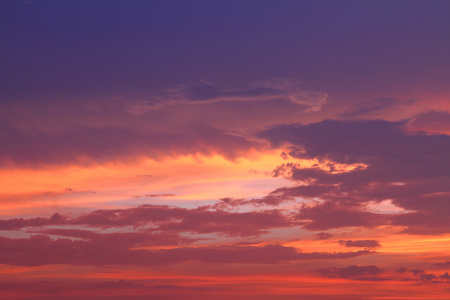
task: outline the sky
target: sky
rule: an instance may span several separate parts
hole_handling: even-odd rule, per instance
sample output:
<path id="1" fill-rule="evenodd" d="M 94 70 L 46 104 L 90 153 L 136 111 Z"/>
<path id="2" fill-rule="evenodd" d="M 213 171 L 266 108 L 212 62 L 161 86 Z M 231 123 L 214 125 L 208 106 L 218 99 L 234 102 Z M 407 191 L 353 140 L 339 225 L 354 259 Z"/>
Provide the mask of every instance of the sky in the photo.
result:
<path id="1" fill-rule="evenodd" d="M 0 290 L 1 299 L 197 299 L 301 299 L 310 300 L 447 299 L 450 292 L 450 34 L 450 1 L 284 0 L 280 1 L 128 1 L 6 0 L 0 2 Z"/>

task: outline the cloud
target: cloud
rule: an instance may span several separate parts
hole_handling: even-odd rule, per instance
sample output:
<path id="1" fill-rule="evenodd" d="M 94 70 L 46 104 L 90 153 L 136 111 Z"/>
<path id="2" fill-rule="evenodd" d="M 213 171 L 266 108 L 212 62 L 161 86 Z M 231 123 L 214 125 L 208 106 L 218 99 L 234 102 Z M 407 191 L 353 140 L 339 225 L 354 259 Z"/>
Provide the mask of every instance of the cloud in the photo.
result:
<path id="1" fill-rule="evenodd" d="M 235 207 L 243 205 L 250 204 L 251 201 L 241 198 L 238 199 L 226 197 L 227 198 L 222 198 L 218 200 L 220 201 L 213 205 L 213 208 L 218 209 L 226 209 Z"/>
<path id="2" fill-rule="evenodd" d="M 0 229 L 7 230 L 19 229 L 26 227 L 39 227 L 51 225 L 80 225 L 104 228 L 124 227 L 129 226 L 144 227 L 150 224 L 155 231 L 160 230 L 172 232 L 217 233 L 229 236 L 254 236 L 266 233 L 275 228 L 291 227 L 296 225 L 290 216 L 285 215 L 282 210 L 267 210 L 244 212 L 233 212 L 221 210 L 213 210 L 208 206 L 199 207 L 194 209 L 189 209 L 163 205 L 142 205 L 134 208 L 106 210 L 98 210 L 72 218 L 66 217 L 56 213 L 51 218 L 36 218 L 26 219 L 20 218 L 0 220 Z M 89 234 L 84 231 L 77 234 Z M 76 231 L 65 231 L 74 233 Z"/>
<path id="3" fill-rule="evenodd" d="M 115 281 L 105 281 L 89 285 L 83 287 L 89 289 L 114 290 L 120 290 L 124 289 L 129 290 L 129 289 L 148 290 L 155 292 L 157 290 L 163 290 L 172 291 L 176 290 L 185 291 L 200 291 L 205 290 L 205 288 L 197 287 L 193 287 L 177 285 L 169 284 L 148 284 L 141 280 L 140 281 L 132 280 L 127 280 L 122 279 Z"/>
<path id="4" fill-rule="evenodd" d="M 403 267 L 397 270 L 397 272 L 402 274 L 403 277 L 399 278 L 401 280 L 413 280 L 419 282 L 444 283 L 443 282 L 447 283 L 450 282 L 450 276 L 447 272 L 443 274 L 438 274 L 428 273 L 424 270 L 420 269 L 407 269 Z"/>
<path id="5" fill-rule="evenodd" d="M 0 230 L 9 230 L 20 229 L 25 227 L 36 226 L 56 225 L 67 224 L 67 219 L 63 216 L 58 213 L 54 213 L 50 218 L 44 218 L 40 217 L 28 219 L 18 218 L 4 220 L 0 220 Z"/>
<path id="6" fill-rule="evenodd" d="M 129 244 L 91 240 L 77 241 L 66 239 L 51 240 L 47 235 L 37 235 L 27 239 L 12 239 L 0 237 L 0 246 L 2 250 L 0 254 L 0 263 L 4 264 L 24 266 L 34 266 L 54 264 L 87 265 L 131 265 L 138 264 L 144 266 L 164 265 L 195 261 L 213 263 L 239 263 L 262 264 L 272 264 L 289 261 L 346 258 L 351 258 L 372 253 L 365 251 L 338 253 L 326 253 L 317 252 L 307 253 L 299 252 L 294 248 L 276 244 L 261 246 L 230 246 L 184 247 L 148 250 L 142 249 L 131 249 Z"/>
<path id="7" fill-rule="evenodd" d="M 179 245 L 188 244 L 198 240 L 198 239 L 180 236 L 178 233 L 172 232 L 133 232 L 98 233 L 89 230 L 69 229 L 48 229 L 39 232 L 43 234 L 69 237 L 80 238 L 87 241 L 91 241 L 99 244 L 108 245 L 122 245 L 128 247 L 137 247 L 161 245 Z"/>
<path id="8" fill-rule="evenodd" d="M 17 292 L 16 297 L 23 298 L 24 293 L 34 293 L 33 299 L 43 299 L 50 296 L 66 297 L 68 292 L 75 294 L 81 291 L 85 298 L 87 293 L 90 299 L 96 299 L 106 297 L 111 298 L 111 291 L 117 292 L 122 294 L 122 299 L 128 298 L 135 299 L 132 294 L 137 291 L 145 294 L 147 298 L 159 292 L 172 292 L 176 291 L 183 292 L 194 291 L 198 292 L 208 289 L 203 287 L 177 285 L 173 284 L 156 284 L 150 280 L 125 280 L 123 279 L 97 282 L 97 279 L 76 279 L 72 278 L 71 281 L 54 279 L 55 280 L 36 280 L 0 281 L 0 289 L 4 292 Z"/>
<path id="9" fill-rule="evenodd" d="M 297 217 L 299 221 L 304 220 L 310 222 L 305 225 L 305 229 L 320 230 L 350 226 L 374 227 L 380 225 L 389 225 L 406 226 L 405 233 L 416 234 L 437 234 L 450 232 L 450 223 L 444 212 L 448 210 L 448 197 L 450 190 L 447 171 L 450 167 L 450 135 L 430 135 L 419 132 L 413 133 L 404 130 L 405 122 L 369 121 L 337 121 L 327 120 L 307 125 L 294 124 L 277 126 L 261 133 L 259 137 L 265 138 L 272 142 L 273 146 L 290 145 L 291 149 L 289 155 L 295 159 L 313 159 L 332 167 L 327 169 L 318 166 L 304 167 L 294 164 L 285 164 L 284 168 L 289 168 L 283 174 L 291 179 L 302 183 L 297 186 L 284 188 L 277 191 L 280 198 L 296 197 L 320 200 L 314 205 L 303 205 L 300 209 Z M 383 214 L 371 211 L 368 204 L 381 202 L 389 199 L 394 205 L 404 209 L 403 213 Z M 345 172 L 333 172 L 334 165 L 360 166 Z M 274 176 L 281 176 L 276 171 Z"/>
<path id="10" fill-rule="evenodd" d="M 378 117 L 383 114 L 390 110 L 397 109 L 406 109 L 416 103 L 418 100 L 415 99 L 403 100 L 392 98 L 387 98 L 379 97 L 365 102 L 359 103 L 350 111 L 341 115 L 341 117 L 353 119 L 357 118 Z"/>
<path id="11" fill-rule="evenodd" d="M 95 226 L 122 226 L 152 224 L 157 225 L 157 230 L 167 230 L 184 232 L 211 233 L 221 233 L 232 236 L 242 236 L 257 235 L 268 232 L 267 230 L 274 228 L 290 227 L 294 225 L 291 220 L 279 210 L 269 210 L 245 212 L 231 212 L 219 210 L 209 210 L 208 207 L 199 207 L 195 209 L 189 209 L 166 206 L 150 205 L 143 205 L 136 208 L 113 210 L 99 210 L 73 219 L 71 223 Z"/>
<path id="12" fill-rule="evenodd" d="M 0 150 L 0 162 L 3 167 L 44 167 L 48 165 L 76 164 L 81 165 L 103 164 L 116 161 L 133 162 L 143 158 L 154 158 L 180 156 L 200 153 L 206 155 L 219 154 L 231 160 L 244 156 L 253 150 L 264 150 L 268 143 L 260 139 L 255 139 L 253 133 L 268 126 L 288 120 L 297 120 L 304 115 L 306 119 L 315 117 L 307 112 L 320 110 L 327 98 L 326 93 L 303 90 L 295 80 L 286 81 L 274 80 L 251 87 L 236 89 L 224 89 L 205 82 L 199 86 L 185 86 L 181 88 L 152 92 L 147 96 L 132 96 L 109 99 L 44 99 L 40 101 L 26 100 L 19 103 L 0 104 L 1 115 L 0 122 L 0 142 L 3 146 Z"/>
<path id="13" fill-rule="evenodd" d="M 359 227 L 359 226 L 371 228 L 378 226 L 381 224 L 385 224 L 389 223 L 389 219 L 384 214 L 376 214 L 368 211 L 364 211 L 360 206 L 350 206 L 343 204 L 333 203 L 330 201 L 326 201 L 326 202 L 312 206 L 303 205 L 296 216 L 296 219 L 300 221 L 303 220 L 309 221 L 304 226 L 305 229 L 314 230 L 324 230 L 343 227 Z"/>
<path id="14" fill-rule="evenodd" d="M 450 261 L 445 261 L 447 262 L 441 262 L 433 264 L 436 266 L 443 267 L 445 267 L 450 266 Z"/>
<path id="15" fill-rule="evenodd" d="M 332 278 L 343 278 L 356 280 L 373 281 L 383 281 L 389 279 L 378 277 L 384 270 L 374 265 L 361 266 L 353 265 L 348 267 L 338 268 L 325 268 L 318 271 L 321 276 Z"/>
<path id="16" fill-rule="evenodd" d="M 141 283 L 137 283 L 133 281 L 120 279 L 121 280 L 113 281 L 106 281 L 98 283 L 92 285 L 93 288 L 104 289 L 108 289 L 106 290 L 113 289 L 142 289 L 147 287 L 145 285 Z"/>
<path id="17" fill-rule="evenodd" d="M 140 196 L 133 196 L 133 198 L 154 198 L 165 197 L 169 197 L 176 196 L 176 194 L 168 193 L 162 193 L 160 194 L 148 194 Z"/>
<path id="18" fill-rule="evenodd" d="M 261 147 L 260 143 L 249 141 L 242 137 L 228 134 L 224 131 L 216 129 L 210 126 L 196 124 L 186 125 L 178 131 L 172 132 L 156 129 L 139 130 L 115 127 L 91 128 L 81 125 L 80 127 L 55 134 L 49 134 L 42 132 L 25 132 L 12 128 L 8 125 L 0 123 L 0 140 L 5 146 L 0 151 L 0 160 L 5 165 L 13 165 L 21 167 L 30 166 L 34 167 L 49 164 L 62 164 L 75 163 L 83 165 L 100 164 L 117 160 L 134 160 L 145 157 L 158 157 L 184 155 L 199 153 L 207 155 L 216 154 L 232 159 L 251 149 L 257 149 Z"/>
<path id="19" fill-rule="evenodd" d="M 200 105 L 211 104 L 221 102 L 250 102 L 273 101 L 288 101 L 294 104 L 304 107 L 306 112 L 315 112 L 321 110 L 322 106 L 327 102 L 328 95 L 322 92 L 303 90 L 298 79 L 275 79 L 254 83 L 252 88 L 244 89 L 223 89 L 210 82 L 205 81 L 198 85 L 168 89 L 152 101 L 144 101 L 128 109 L 128 113 L 140 115 L 152 111 L 159 110 L 168 106 L 185 105 Z"/>
<path id="20" fill-rule="evenodd" d="M 433 112 L 423 113 L 418 115 L 414 117 L 412 121 L 408 123 L 408 128 L 415 130 L 421 130 L 434 133 L 444 133 L 450 136 L 450 113 L 446 112 L 437 112 L 431 111 Z"/>
<path id="21" fill-rule="evenodd" d="M 314 235 L 318 237 L 316 238 L 320 240 L 325 240 L 331 238 L 333 235 L 329 233 L 325 232 L 321 232 Z"/>
<path id="22" fill-rule="evenodd" d="M 355 247 L 370 248 L 374 248 L 381 247 L 380 243 L 378 241 L 374 240 L 339 240 L 338 243 L 343 246 L 348 247 Z"/>
<path id="23" fill-rule="evenodd" d="M 393 272 L 385 269 L 380 268 L 374 265 L 361 266 L 351 265 L 352 266 L 338 268 L 334 267 L 319 269 L 318 272 L 322 276 L 330 278 L 342 278 L 361 281 L 400 281 L 398 282 L 412 281 L 420 283 L 448 283 L 450 279 L 448 272 L 438 275 L 439 274 L 428 273 L 424 270 L 418 269 L 407 269 L 403 267 L 398 269 Z"/>
<path id="24" fill-rule="evenodd" d="M 214 208 L 223 209 L 227 209 L 244 205 L 251 205 L 256 207 L 265 205 L 276 206 L 283 202 L 288 201 L 293 201 L 296 199 L 293 197 L 291 197 L 284 193 L 280 193 L 280 190 L 275 190 L 262 197 L 258 198 L 246 199 L 241 198 L 237 199 L 227 197 L 227 198 L 218 199 L 221 201 L 214 205 Z"/>

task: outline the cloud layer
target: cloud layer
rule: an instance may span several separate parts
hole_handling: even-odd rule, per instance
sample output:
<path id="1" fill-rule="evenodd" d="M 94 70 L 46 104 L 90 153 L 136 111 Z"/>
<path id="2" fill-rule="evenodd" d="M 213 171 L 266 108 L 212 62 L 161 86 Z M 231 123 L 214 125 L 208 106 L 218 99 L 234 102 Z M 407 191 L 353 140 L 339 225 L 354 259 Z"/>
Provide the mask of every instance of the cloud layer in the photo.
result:
<path id="1" fill-rule="evenodd" d="M 294 197 L 309 199 L 318 199 L 322 201 L 314 205 L 303 205 L 296 218 L 310 222 L 304 227 L 315 230 L 320 230 L 350 226 L 374 227 L 381 225 L 394 225 L 407 227 L 404 232 L 418 234 L 446 233 L 450 231 L 450 224 L 444 212 L 448 210 L 448 199 L 450 192 L 448 181 L 450 162 L 448 155 L 450 151 L 450 136 L 442 134 L 431 135 L 420 132 L 412 133 L 406 131 L 404 122 L 372 121 L 337 121 L 328 120 L 308 125 L 285 125 L 276 127 L 259 134 L 272 142 L 275 147 L 285 144 L 291 148 L 290 156 L 295 159 L 315 159 L 328 165 L 328 170 L 319 166 L 303 167 L 299 164 L 286 164 L 278 168 L 274 175 L 284 174 L 302 185 L 294 187 L 284 188 L 277 191 L 278 197 L 285 200 Z M 381 214 L 370 210 L 367 205 L 388 200 L 405 211 L 403 213 L 391 214 Z M 352 165 L 363 165 L 350 171 L 338 172 L 337 164 Z"/>

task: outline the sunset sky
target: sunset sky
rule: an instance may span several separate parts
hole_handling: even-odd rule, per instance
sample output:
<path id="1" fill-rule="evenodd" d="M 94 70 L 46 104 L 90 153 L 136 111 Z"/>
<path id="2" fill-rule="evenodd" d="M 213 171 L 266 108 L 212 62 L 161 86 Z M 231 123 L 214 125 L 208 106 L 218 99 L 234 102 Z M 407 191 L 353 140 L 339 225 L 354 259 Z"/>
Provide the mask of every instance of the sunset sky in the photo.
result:
<path id="1" fill-rule="evenodd" d="M 450 1 L 379 0 L 335 1 L 234 1 L 4 0 L 0 2 L 0 299 L 105 299 L 119 300 L 157 299 L 263 299 L 346 300 L 369 299 L 450 299 Z"/>

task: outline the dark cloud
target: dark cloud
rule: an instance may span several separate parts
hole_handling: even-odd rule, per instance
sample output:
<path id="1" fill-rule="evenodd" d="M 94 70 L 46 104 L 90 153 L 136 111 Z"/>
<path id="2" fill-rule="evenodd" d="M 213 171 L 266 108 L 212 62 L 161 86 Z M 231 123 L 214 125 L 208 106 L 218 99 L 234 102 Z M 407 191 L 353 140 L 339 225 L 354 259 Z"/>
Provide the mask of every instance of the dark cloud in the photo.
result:
<path id="1" fill-rule="evenodd" d="M 223 101 L 243 102 L 254 101 L 258 102 L 265 101 L 286 101 L 300 106 L 301 109 L 307 111 L 319 111 L 326 102 L 328 95 L 325 93 L 305 90 L 301 88 L 299 80 L 292 78 L 282 79 L 275 78 L 254 84 L 254 88 L 235 90 L 223 90 L 209 82 L 205 84 L 188 88 L 184 91 L 180 91 L 183 95 L 180 99 L 186 99 L 191 103 L 199 104 L 212 103 Z"/>
<path id="2" fill-rule="evenodd" d="M 0 104 L 0 143 L 5 146 L 0 149 L 0 162 L 2 166 L 37 167 L 74 163 L 83 165 L 90 164 L 102 164 L 114 161 L 131 161 L 145 157 L 156 158 L 200 153 L 206 155 L 219 154 L 231 160 L 244 155 L 250 150 L 265 148 L 262 142 L 254 139 L 252 133 L 273 124 L 290 119 L 295 120 L 307 110 L 320 110 L 327 97 L 325 93 L 301 90 L 297 81 L 279 79 L 259 84 L 254 88 L 245 88 L 229 91 L 208 84 L 204 86 L 166 89 L 151 92 L 147 95 L 131 95 L 120 97 L 70 99 L 54 97 L 38 101 L 29 100 Z"/>
<path id="3" fill-rule="evenodd" d="M 224 209 L 229 208 L 237 207 L 243 205 L 262 206 L 267 205 L 272 206 L 276 206 L 283 202 L 290 201 L 294 201 L 295 199 L 294 197 L 290 196 L 286 193 L 282 192 L 283 189 L 277 189 L 277 190 L 270 192 L 265 196 L 259 198 L 247 199 L 222 198 L 219 202 L 214 205 L 214 208 Z"/>
<path id="4" fill-rule="evenodd" d="M 4 220 L 0 220 L 0 230 L 8 230 L 19 229 L 24 227 L 35 226 L 57 225 L 66 224 L 67 222 L 67 218 L 63 216 L 58 213 L 54 213 L 50 218 L 44 218 L 40 217 L 28 219 L 18 218 Z"/>
<path id="5" fill-rule="evenodd" d="M 363 103 L 358 103 L 354 109 L 348 112 L 341 115 L 341 117 L 346 118 L 354 119 L 355 118 L 374 117 L 379 115 L 387 110 L 400 107 L 404 109 L 418 101 L 414 99 L 406 100 L 401 100 L 393 98 L 376 98 L 369 101 L 361 102 Z"/>
<path id="6" fill-rule="evenodd" d="M 268 96 L 274 97 L 287 97 L 288 95 L 280 89 L 265 87 L 260 87 L 247 90 L 233 91 L 227 91 L 223 90 L 216 86 L 211 84 L 206 84 L 192 87 L 187 90 L 188 96 L 189 101 L 202 101 L 216 99 L 221 97 L 229 101 L 231 100 L 240 101 L 238 100 L 244 101 L 248 99 L 259 97 L 259 99 L 263 99 Z"/>
<path id="7" fill-rule="evenodd" d="M 150 293 L 154 293 L 160 291 L 201 291 L 206 289 L 202 287 L 188 286 L 184 286 L 172 284 L 155 284 L 150 280 L 127 280 L 121 279 L 113 281 L 107 281 L 95 282 L 95 279 L 74 279 L 69 281 L 59 280 L 42 280 L 34 281 L 30 280 L 12 281 L 4 281 L 0 282 L 0 289 L 4 292 L 15 292 L 23 294 L 24 292 L 29 293 L 36 293 L 35 296 L 58 295 L 61 297 L 69 292 L 74 293 L 81 291 L 90 295 L 94 292 L 96 296 L 100 297 L 104 292 L 105 296 L 112 291 L 123 293 L 137 291 Z"/>
<path id="8" fill-rule="evenodd" d="M 450 266 L 450 261 L 446 261 L 448 262 L 441 262 L 433 264 L 436 266 L 442 267 L 446 266 Z"/>
<path id="9" fill-rule="evenodd" d="M 152 225 L 154 231 L 160 230 L 174 232 L 217 233 L 224 234 L 230 236 L 247 236 L 258 235 L 266 233 L 271 229 L 296 226 L 296 222 L 290 217 L 286 215 L 280 210 L 267 210 L 244 212 L 233 212 L 221 210 L 213 210 L 206 206 L 190 209 L 160 205 L 142 205 L 138 207 L 125 209 L 98 210 L 72 218 L 68 218 L 59 214 L 55 214 L 49 218 L 14 219 L 0 220 L 0 229 L 7 230 L 19 229 L 26 227 L 37 227 L 51 225 L 84 225 L 105 228 L 132 226 L 137 227 L 141 226 Z M 66 233 L 79 234 L 88 234 L 88 232 L 65 231 Z M 58 233 L 64 233 L 62 230 Z"/>
<path id="10" fill-rule="evenodd" d="M 325 240 L 331 238 L 333 235 L 329 233 L 325 232 L 321 232 L 314 235 L 318 237 L 316 238 L 320 240 Z"/>
<path id="11" fill-rule="evenodd" d="M 363 251 L 340 253 L 321 253 L 317 252 L 309 253 L 298 252 L 295 248 L 280 245 L 250 246 L 228 246 L 184 247 L 152 250 L 136 249 L 129 248 L 133 244 L 123 243 L 114 243 L 112 238 L 108 235 L 108 242 L 95 240 L 75 241 L 67 239 L 51 240 L 47 235 L 37 235 L 27 239 L 18 239 L 0 238 L 0 263 L 12 265 L 33 266 L 55 264 L 88 265 L 132 265 L 137 264 L 145 266 L 173 264 L 189 261 L 195 261 L 215 263 L 240 263 L 263 264 L 273 264 L 287 261 L 346 258 L 350 258 L 370 254 L 370 251 Z M 131 234 L 132 240 L 136 237 Z"/>
<path id="12" fill-rule="evenodd" d="M 179 245 L 191 243 L 199 239 L 184 237 L 174 232 L 161 232 L 157 233 L 149 232 L 126 232 L 104 233 L 97 233 L 89 230 L 67 229 L 49 229 L 40 232 L 49 235 L 54 235 L 66 237 L 72 237 L 79 238 L 97 243 L 103 245 L 122 245 L 128 247 L 133 246 L 137 247 L 142 246 L 169 245 Z"/>
<path id="13" fill-rule="evenodd" d="M 167 230 L 184 232 L 189 231 L 200 233 L 221 233 L 232 236 L 242 235 L 240 236 L 257 235 L 262 234 L 273 228 L 290 227 L 294 225 L 291 219 L 286 216 L 279 210 L 269 210 L 245 212 L 231 212 L 220 210 L 209 210 L 208 207 L 199 207 L 195 209 L 187 209 L 174 207 L 153 205 L 143 205 L 136 208 L 117 210 L 99 210 L 79 217 L 71 221 L 75 224 L 82 224 L 94 226 L 117 226 L 140 225 L 151 223 L 158 225 L 157 230 Z"/>
<path id="14" fill-rule="evenodd" d="M 408 270 L 416 276 L 420 275 L 425 274 L 425 271 L 420 269 L 410 269 L 412 270 Z"/>
<path id="15" fill-rule="evenodd" d="M 318 271 L 322 276 L 332 278 L 343 278 L 357 280 L 378 281 L 389 280 L 378 276 L 385 270 L 378 267 L 374 265 L 361 266 L 353 265 L 348 267 L 338 268 L 325 268 Z"/>
<path id="16" fill-rule="evenodd" d="M 446 283 L 450 282 L 450 276 L 447 272 L 443 274 L 438 274 L 428 273 L 424 270 L 420 269 L 407 269 L 403 267 L 397 270 L 397 272 L 401 273 L 404 277 L 400 278 L 400 280 L 413 280 L 419 282 L 441 283 L 445 282 Z"/>
<path id="17" fill-rule="evenodd" d="M 151 290 L 163 290 L 172 291 L 176 290 L 195 291 L 201 291 L 206 289 L 198 287 L 183 286 L 171 284 L 149 284 L 142 280 L 138 281 L 120 279 L 116 281 L 107 281 L 101 282 L 83 287 L 89 289 L 91 288 L 96 289 L 107 290 L 128 289 Z"/>
<path id="18" fill-rule="evenodd" d="M 422 274 L 419 276 L 420 280 L 427 281 L 431 281 L 437 278 L 439 278 L 434 274 Z"/>
<path id="19" fill-rule="evenodd" d="M 346 267 L 339 268 L 333 267 L 329 268 L 325 268 L 318 270 L 319 274 L 325 277 L 332 278 L 343 278 L 362 281 L 386 281 L 390 280 L 403 281 L 412 281 L 420 283 L 448 283 L 450 279 L 448 272 L 440 275 L 426 272 L 426 271 L 419 269 L 407 269 L 403 267 L 396 270 L 399 275 L 393 275 L 389 272 L 374 265 L 360 266 L 353 265 Z"/>
<path id="20" fill-rule="evenodd" d="M 145 285 L 141 283 L 137 283 L 132 281 L 126 280 L 120 279 L 122 280 L 112 281 L 106 281 L 98 283 L 92 285 L 93 288 L 104 289 L 108 290 L 111 289 L 142 289 L 147 287 Z"/>
<path id="21" fill-rule="evenodd" d="M 318 204 L 314 206 L 308 206 L 304 205 L 299 211 L 295 218 L 300 221 L 305 220 L 309 221 L 303 227 L 310 230 L 324 230 L 342 227 L 354 227 L 361 226 L 371 228 L 375 227 L 381 224 L 386 224 L 390 222 L 386 215 L 373 213 L 368 211 L 365 211 L 359 206 L 346 205 L 345 203 L 335 203 L 328 201 L 322 204 Z"/>
<path id="22" fill-rule="evenodd" d="M 276 146 L 286 143 L 291 145 L 290 156 L 296 158 L 316 159 L 326 166 L 303 167 L 299 164 L 289 163 L 278 167 L 274 172 L 274 176 L 286 176 L 303 184 L 277 190 L 277 196 L 280 201 L 297 197 L 323 200 L 315 205 L 305 205 L 299 210 L 298 220 L 308 220 L 307 229 L 322 230 L 347 226 L 359 226 L 372 227 L 380 225 L 393 225 L 406 226 L 405 233 L 418 234 L 438 234 L 450 231 L 450 223 L 448 217 L 444 212 L 450 208 L 448 198 L 450 191 L 448 180 L 450 165 L 450 135 L 429 135 L 422 133 L 412 133 L 404 130 L 405 122 L 369 121 L 337 121 L 327 120 L 307 125 L 283 125 L 265 131 L 259 136 L 269 140 Z M 394 204 L 408 211 L 401 214 L 381 214 L 372 211 L 366 206 L 370 203 L 378 203 L 388 199 Z M 353 164 L 354 170 L 340 171 L 338 164 Z"/>
<path id="23" fill-rule="evenodd" d="M 48 133 L 36 131 L 21 131 L 1 122 L 0 123 L 0 141 L 4 146 L 0 151 L 0 161 L 5 165 L 11 164 L 17 166 L 43 166 L 47 164 L 64 164 L 76 162 L 82 164 L 103 163 L 118 160 L 130 160 L 145 157 L 155 157 L 185 155 L 195 153 L 201 153 L 207 155 L 220 154 L 230 159 L 237 157 L 247 150 L 261 147 L 258 143 L 249 141 L 242 137 L 231 135 L 221 130 L 216 129 L 210 126 L 194 124 L 188 125 L 176 132 L 168 132 L 164 130 L 152 129 L 141 130 L 111 126 L 100 128 L 90 128 L 82 124 L 77 127 L 58 133 Z"/>
<path id="24" fill-rule="evenodd" d="M 381 245 L 378 241 L 374 240 L 339 240 L 338 243 L 343 246 L 348 247 L 355 247 L 370 248 L 374 248 L 381 247 Z"/>
<path id="25" fill-rule="evenodd" d="M 251 201 L 241 198 L 238 199 L 226 197 L 227 198 L 223 198 L 219 199 L 218 203 L 217 203 L 212 206 L 216 209 L 226 209 L 236 207 L 243 205 L 250 204 Z"/>

